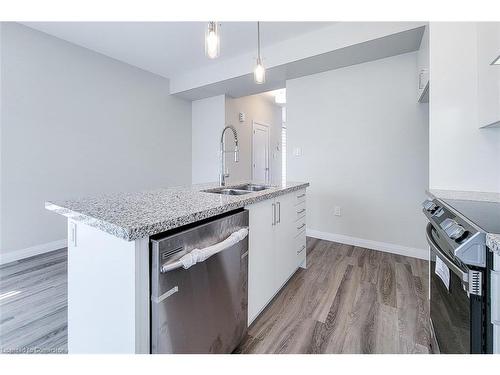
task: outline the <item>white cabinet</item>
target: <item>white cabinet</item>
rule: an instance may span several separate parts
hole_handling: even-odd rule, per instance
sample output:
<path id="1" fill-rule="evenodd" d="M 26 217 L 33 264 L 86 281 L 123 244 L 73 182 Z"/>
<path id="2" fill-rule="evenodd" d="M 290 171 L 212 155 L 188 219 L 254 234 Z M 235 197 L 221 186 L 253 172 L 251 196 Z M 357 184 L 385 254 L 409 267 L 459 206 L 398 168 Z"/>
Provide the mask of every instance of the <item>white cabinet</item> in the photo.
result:
<path id="1" fill-rule="evenodd" d="M 477 40 L 478 98 L 478 119 L 479 127 L 500 126 L 500 65 L 490 65 L 500 54 L 500 22 L 481 22 L 477 24 Z"/>
<path id="2" fill-rule="evenodd" d="M 294 194 L 288 194 L 276 198 L 276 205 L 277 219 L 275 227 L 274 239 L 275 249 L 276 275 L 276 289 L 278 290 L 288 279 L 295 271 L 297 267 L 296 253 L 294 251 L 294 237 L 293 229 L 295 216 L 294 207 L 295 199 L 296 199 Z"/>
<path id="3" fill-rule="evenodd" d="M 283 195 L 245 207 L 249 210 L 249 248 L 248 305 L 248 324 L 254 320 L 297 269 L 301 265 L 305 267 L 305 189 Z"/>
<path id="4" fill-rule="evenodd" d="M 275 203 L 273 199 L 269 199 L 252 205 L 247 207 L 249 211 L 249 251 L 248 286 L 248 323 L 250 324 L 275 294 L 275 267 L 274 244 L 274 211 Z"/>
<path id="5" fill-rule="evenodd" d="M 429 35 L 428 26 L 426 26 L 423 34 L 421 42 L 420 47 L 417 54 L 417 63 L 418 67 L 417 71 L 418 75 L 417 92 L 417 98 L 419 102 L 429 102 Z"/>

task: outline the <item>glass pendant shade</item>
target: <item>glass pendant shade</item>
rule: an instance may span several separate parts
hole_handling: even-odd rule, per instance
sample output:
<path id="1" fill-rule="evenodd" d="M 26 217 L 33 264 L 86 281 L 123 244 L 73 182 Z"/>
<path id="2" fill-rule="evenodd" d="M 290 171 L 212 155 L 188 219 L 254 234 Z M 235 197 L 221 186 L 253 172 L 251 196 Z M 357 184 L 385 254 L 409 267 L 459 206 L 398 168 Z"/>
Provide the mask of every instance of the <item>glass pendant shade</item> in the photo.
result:
<path id="1" fill-rule="evenodd" d="M 220 54 L 220 37 L 218 24 L 215 22 L 209 22 L 207 28 L 205 36 L 205 53 L 208 58 L 213 59 L 217 58 Z"/>
<path id="2" fill-rule="evenodd" d="M 254 69 L 254 79 L 255 83 L 260 84 L 266 83 L 265 82 L 265 74 L 266 74 L 264 66 L 260 58 L 257 58 L 256 65 Z"/>

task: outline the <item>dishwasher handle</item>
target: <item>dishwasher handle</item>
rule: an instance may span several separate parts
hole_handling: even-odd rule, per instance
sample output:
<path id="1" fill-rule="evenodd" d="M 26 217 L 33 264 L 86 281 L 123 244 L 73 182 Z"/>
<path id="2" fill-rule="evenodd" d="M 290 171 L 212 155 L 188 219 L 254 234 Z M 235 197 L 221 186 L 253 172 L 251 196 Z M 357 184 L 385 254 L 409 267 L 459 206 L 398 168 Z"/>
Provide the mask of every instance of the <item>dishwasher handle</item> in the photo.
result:
<path id="1" fill-rule="evenodd" d="M 214 255 L 220 252 L 230 248 L 247 237 L 249 232 L 247 228 L 242 228 L 235 232 L 234 232 L 224 240 L 213 245 L 200 249 L 194 249 L 180 258 L 178 260 L 164 263 L 160 268 L 160 273 L 164 273 L 181 268 L 187 269 L 198 263 L 202 262 Z"/>

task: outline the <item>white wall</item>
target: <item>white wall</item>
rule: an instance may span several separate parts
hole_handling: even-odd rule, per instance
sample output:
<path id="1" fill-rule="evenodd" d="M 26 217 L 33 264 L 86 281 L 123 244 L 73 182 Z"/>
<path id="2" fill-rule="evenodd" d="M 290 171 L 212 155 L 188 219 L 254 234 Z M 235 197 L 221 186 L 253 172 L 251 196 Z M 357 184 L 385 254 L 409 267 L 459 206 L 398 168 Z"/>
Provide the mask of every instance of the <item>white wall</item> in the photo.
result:
<path id="1" fill-rule="evenodd" d="M 3 49 L 1 46 L 2 42 L 2 33 L 3 27 L 0 21 L 0 253 L 1 255 L 2 243 L 2 239 L 3 217 L 1 213 L 3 205 L 2 204 L 3 201 L 2 196 L 2 178 L 3 174 L 2 172 L 3 168 L 2 155 L 3 157 L 2 138 L 2 128 L 3 130 L 2 117 L 3 110 L 2 106 L 3 101 L 2 97 L 3 89 L 2 77 L 3 73 L 2 63 L 3 59 L 2 57 Z"/>
<path id="2" fill-rule="evenodd" d="M 426 196 L 424 192 L 428 185 L 428 142 L 427 105 L 418 104 L 416 98 L 417 78 L 416 53 L 406 54 L 287 81 L 287 131 L 288 135 L 287 168 L 289 181 L 310 181 L 307 202 L 307 218 L 308 230 L 318 231 L 324 234 L 342 235 L 383 244 L 395 245 L 399 250 L 408 248 L 408 254 L 424 256 L 426 245 L 424 235 L 425 221 L 420 205 Z M 293 155 L 293 150 L 301 146 L 303 155 L 299 157 Z M 334 216 L 334 206 L 341 206 L 341 216 Z"/>
<path id="3" fill-rule="evenodd" d="M 45 210 L 44 201 L 50 199 L 63 199 L 114 191 L 127 191 L 190 183 L 191 177 L 191 104 L 169 95 L 169 84 L 168 80 L 15 23 L 3 23 L 1 38 L 1 107 L 1 220 L 2 228 L 1 249 L 3 254 L 48 243 L 66 238 L 65 218 Z"/>
<path id="4" fill-rule="evenodd" d="M 220 141 L 221 133 L 225 125 L 225 95 L 221 95 L 199 100 L 192 102 L 192 183 L 201 183 L 218 181 L 219 177 L 220 161 Z"/>
<path id="5" fill-rule="evenodd" d="M 272 183 L 279 183 L 281 176 L 281 153 L 276 150 L 276 146 L 281 140 L 281 108 L 274 104 L 269 98 L 261 94 L 237 98 L 233 98 L 221 95 L 199 100 L 192 102 L 192 183 L 218 182 L 220 169 L 220 136 L 225 125 L 232 125 L 237 129 L 239 144 L 239 163 L 234 163 L 234 154 L 226 153 L 226 167 L 229 171 L 230 177 L 225 180 L 229 183 L 252 180 L 252 127 L 253 121 L 261 122 L 269 125 L 271 132 L 271 146 L 274 150 L 274 159 L 271 155 L 271 171 Z M 226 131 L 225 136 L 226 150 L 234 150 L 234 139 L 231 131 Z M 247 119 L 243 122 L 239 122 L 239 112 L 244 112 Z"/>
<path id="6" fill-rule="evenodd" d="M 477 24 L 468 22 L 431 22 L 430 28 L 430 188 L 441 189 L 475 191 L 500 192 L 500 129 L 496 128 L 479 129 L 477 83 L 478 69 L 477 56 Z"/>
<path id="7" fill-rule="evenodd" d="M 258 122 L 269 126 L 270 132 L 270 168 L 271 184 L 281 183 L 281 154 L 277 149 L 278 143 L 281 143 L 281 108 L 272 102 L 272 100 L 264 94 L 255 95 L 238 98 L 226 97 L 226 123 L 235 126 L 238 133 L 240 154 L 239 162 L 235 164 L 233 154 L 226 154 L 226 165 L 229 169 L 230 176 L 228 179 L 229 182 L 248 180 L 252 180 L 252 139 L 253 121 Z M 230 149 L 234 148 L 233 136 L 229 132 L 225 134 L 226 148 Z M 239 122 L 239 112 L 245 113 L 246 118 L 244 122 Z"/>

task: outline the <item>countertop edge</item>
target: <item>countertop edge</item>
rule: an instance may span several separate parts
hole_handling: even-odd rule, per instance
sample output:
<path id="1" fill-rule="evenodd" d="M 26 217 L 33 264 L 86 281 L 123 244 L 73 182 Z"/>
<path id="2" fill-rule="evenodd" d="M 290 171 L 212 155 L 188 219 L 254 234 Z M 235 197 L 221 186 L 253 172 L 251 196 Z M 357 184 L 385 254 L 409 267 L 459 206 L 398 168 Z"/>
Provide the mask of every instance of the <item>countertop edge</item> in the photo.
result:
<path id="1" fill-rule="evenodd" d="M 77 212 L 76 212 L 64 207 L 62 207 L 49 201 L 45 202 L 45 209 L 66 217 L 69 219 L 86 224 L 92 227 L 113 235 L 117 237 L 122 239 L 127 240 L 128 236 L 127 230 L 123 228 L 112 223 L 107 222 L 103 220 L 94 218 L 90 216 Z"/>
<path id="2" fill-rule="evenodd" d="M 493 202 L 500 203 L 500 193 L 492 192 L 465 191 L 452 190 L 432 189 L 426 189 L 426 194 L 432 197 L 432 198 L 443 199 L 468 200 L 481 201 Z"/>
<path id="3" fill-rule="evenodd" d="M 124 240 L 128 241 L 132 241 L 155 235 L 168 230 L 173 229 L 234 210 L 265 200 L 269 199 L 309 187 L 310 183 L 299 183 L 296 185 L 282 188 L 265 193 L 260 195 L 245 197 L 236 202 L 224 204 L 219 207 L 198 211 L 194 213 L 178 217 L 174 219 L 134 228 L 125 228 L 112 223 L 83 214 L 61 206 L 49 201 L 45 201 L 45 208 L 48 210 L 66 217 L 77 222 L 80 222 Z"/>

